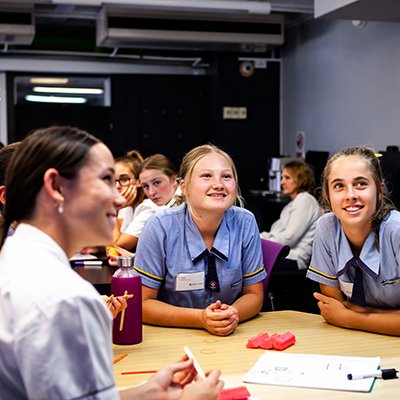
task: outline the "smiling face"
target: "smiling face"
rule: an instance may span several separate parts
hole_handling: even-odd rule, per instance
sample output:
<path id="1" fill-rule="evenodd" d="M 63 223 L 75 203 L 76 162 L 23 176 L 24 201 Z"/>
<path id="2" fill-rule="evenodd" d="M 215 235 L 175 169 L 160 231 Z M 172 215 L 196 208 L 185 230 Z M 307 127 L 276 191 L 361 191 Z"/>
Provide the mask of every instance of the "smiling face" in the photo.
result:
<path id="1" fill-rule="evenodd" d="M 331 171 L 328 178 L 328 187 L 329 199 L 332 210 L 340 221 L 345 231 L 356 227 L 361 231 L 368 233 L 371 228 L 371 219 L 375 212 L 377 203 L 377 188 L 375 182 L 366 162 L 359 156 L 354 155 L 350 156 L 343 156 L 339 158 L 332 163 Z"/>
<path id="2" fill-rule="evenodd" d="M 218 153 L 212 152 L 199 160 L 193 168 L 188 188 L 183 181 L 182 188 L 193 212 L 196 216 L 200 217 L 209 212 L 217 212 L 222 214 L 234 204 L 237 192 L 237 187 L 231 166 L 227 159 Z"/>
<path id="3" fill-rule="evenodd" d="M 117 208 L 124 204 L 125 200 L 123 196 L 119 194 L 114 183 L 114 159 L 109 149 L 103 143 L 98 143 L 91 148 L 88 154 L 88 159 L 79 171 L 78 178 L 64 181 L 64 212 L 66 228 L 66 234 L 68 234 L 82 246 L 93 246 L 106 245 L 111 243 L 113 238 L 113 229 L 117 212 Z"/>
<path id="4" fill-rule="evenodd" d="M 176 175 L 170 177 L 165 174 L 160 170 L 156 169 L 144 169 L 140 174 L 140 182 L 143 189 L 148 198 L 152 201 L 159 206 L 166 205 L 173 197 L 177 187 L 176 179 Z"/>

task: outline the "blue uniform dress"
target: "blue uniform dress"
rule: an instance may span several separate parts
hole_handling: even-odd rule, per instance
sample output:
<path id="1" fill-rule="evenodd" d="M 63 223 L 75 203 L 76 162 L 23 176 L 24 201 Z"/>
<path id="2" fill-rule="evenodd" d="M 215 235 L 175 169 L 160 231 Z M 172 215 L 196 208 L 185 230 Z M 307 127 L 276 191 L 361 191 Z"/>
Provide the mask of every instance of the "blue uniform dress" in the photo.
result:
<path id="1" fill-rule="evenodd" d="M 375 245 L 375 234 L 371 232 L 367 238 L 361 251 L 358 264 L 363 271 L 363 281 L 366 304 L 373 307 L 382 308 L 400 308 L 400 213 L 392 210 L 381 222 L 379 230 L 379 250 Z M 314 240 L 311 264 L 306 276 L 322 284 L 341 289 L 350 301 L 352 293 L 355 271 L 353 266 L 354 258 L 350 245 L 339 221 L 333 213 L 329 213 L 322 216 L 317 224 Z"/>
<path id="2" fill-rule="evenodd" d="M 158 295 L 158 300 L 177 306 L 195 308 L 204 308 L 219 299 L 224 303 L 231 304 L 242 294 L 243 287 L 262 281 L 266 276 L 262 261 L 261 245 L 258 228 L 253 214 L 247 210 L 233 206 L 225 212 L 224 217 L 219 228 L 211 251 L 215 255 L 216 267 L 221 292 L 215 292 L 205 287 L 204 277 L 207 273 L 207 262 L 203 255 L 208 253 L 204 241 L 187 208 L 186 203 L 182 205 L 157 214 L 151 218 L 145 226 L 138 244 L 135 260 L 135 268 L 141 274 L 142 282 L 145 286 L 159 290 Z M 191 288 L 191 276 L 203 277 L 201 282 Z M 189 282 L 183 290 L 179 287 L 181 282 L 185 279 Z"/>

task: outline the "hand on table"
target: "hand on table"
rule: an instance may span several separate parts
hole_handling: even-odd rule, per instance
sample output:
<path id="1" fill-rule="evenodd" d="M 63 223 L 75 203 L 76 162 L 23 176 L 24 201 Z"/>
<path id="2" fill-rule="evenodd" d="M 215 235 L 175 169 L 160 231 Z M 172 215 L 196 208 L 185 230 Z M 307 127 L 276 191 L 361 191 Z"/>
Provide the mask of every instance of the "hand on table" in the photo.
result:
<path id="1" fill-rule="evenodd" d="M 106 254 L 108 258 L 108 261 L 109 265 L 113 266 L 117 266 L 118 264 L 118 257 L 121 256 L 128 256 L 133 257 L 134 253 L 128 251 L 121 247 L 117 246 L 113 246 L 111 247 L 107 247 L 106 250 Z"/>
<path id="2" fill-rule="evenodd" d="M 226 336 L 234 332 L 238 325 L 239 321 L 239 316 L 238 311 L 235 307 L 224 304 L 219 300 L 209 306 L 203 310 L 202 315 L 202 323 L 205 329 L 211 333 L 217 335 L 222 336 Z"/>
<path id="3" fill-rule="evenodd" d="M 327 323 L 338 326 L 346 327 L 346 318 L 348 314 L 351 310 L 346 307 L 344 303 L 332 297 L 327 296 L 317 292 L 313 295 L 318 301 L 318 306 L 320 310 L 321 314 Z"/>
<path id="4" fill-rule="evenodd" d="M 214 370 L 207 374 L 206 380 L 197 379 L 197 374 L 193 365 L 193 361 L 184 356 L 181 360 L 174 364 L 166 366 L 153 375 L 146 383 L 127 390 L 120 393 L 122 399 L 133 399 L 140 398 L 143 400 L 191 400 L 216 400 L 219 393 L 223 386 L 223 382 L 219 380 L 220 375 L 220 371 Z"/>

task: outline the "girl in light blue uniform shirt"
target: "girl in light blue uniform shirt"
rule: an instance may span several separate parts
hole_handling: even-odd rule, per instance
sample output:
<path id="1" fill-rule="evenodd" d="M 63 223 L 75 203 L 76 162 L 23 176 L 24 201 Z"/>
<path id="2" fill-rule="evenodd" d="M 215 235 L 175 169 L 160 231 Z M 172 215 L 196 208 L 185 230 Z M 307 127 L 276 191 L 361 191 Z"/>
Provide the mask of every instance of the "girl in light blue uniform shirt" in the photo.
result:
<path id="1" fill-rule="evenodd" d="M 328 323 L 339 326 L 390 335 L 400 335 L 400 214 L 384 196 L 384 184 L 379 159 L 371 148 L 363 147 L 352 147 L 340 151 L 329 160 L 324 171 L 322 192 L 324 206 L 333 211 L 321 217 L 317 225 L 314 239 L 312 259 L 307 276 L 320 283 L 322 294 L 315 293 L 321 313 Z"/>
<path id="2" fill-rule="evenodd" d="M 237 327 L 238 323 L 254 316 L 260 311 L 263 303 L 263 283 L 266 273 L 263 267 L 259 231 L 254 217 L 249 211 L 233 205 L 239 195 L 236 169 L 230 156 L 214 145 L 204 145 L 192 149 L 184 158 L 180 169 L 181 187 L 185 200 L 184 204 L 155 215 L 145 226 L 138 244 L 134 265 L 142 277 L 143 289 L 143 316 L 144 322 L 157 325 L 203 328 L 214 334 L 223 336 L 231 334 Z"/>

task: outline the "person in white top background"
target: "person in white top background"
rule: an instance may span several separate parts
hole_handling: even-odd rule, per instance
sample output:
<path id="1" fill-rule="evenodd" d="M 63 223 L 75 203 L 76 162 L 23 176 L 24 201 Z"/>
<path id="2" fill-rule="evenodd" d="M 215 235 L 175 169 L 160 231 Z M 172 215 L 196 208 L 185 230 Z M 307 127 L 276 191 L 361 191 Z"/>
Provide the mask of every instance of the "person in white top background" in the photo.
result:
<path id="1" fill-rule="evenodd" d="M 141 204 L 145 197 L 144 191 L 139 182 L 139 173 L 141 164 L 144 160 L 143 156 L 136 150 L 131 150 L 123 156 L 116 159 L 115 162 L 116 185 L 119 192 L 125 197 L 126 201 L 124 207 L 119 210 L 117 219 L 114 230 L 114 241 L 116 242 L 120 236 L 133 219 L 134 213 L 139 204 Z"/>
<path id="2" fill-rule="evenodd" d="M 220 372 L 216 370 L 210 372 L 205 380 L 193 381 L 196 376 L 192 361 L 185 356 L 179 362 L 161 369 L 144 384 L 118 392 L 114 380 L 111 329 L 112 316 L 101 297 L 91 284 L 83 279 L 71 269 L 68 259 L 81 247 L 105 245 L 111 241 L 117 210 L 126 201 L 115 187 L 114 159 L 109 149 L 94 136 L 72 127 L 52 127 L 36 131 L 22 141 L 12 157 L 6 175 L 6 201 L 0 246 L 0 397 L 6 399 L 144 399 L 216 399 L 223 384 L 219 379 Z M 13 221 L 17 222 L 15 233 L 7 237 L 8 228 Z"/>
<path id="3" fill-rule="evenodd" d="M 261 237 L 267 239 L 289 245 L 291 250 L 288 256 L 277 267 L 278 269 L 293 270 L 302 270 L 307 268 L 311 258 L 313 238 L 316 226 L 316 222 L 321 215 L 322 211 L 314 195 L 315 185 L 315 180 L 313 172 L 307 164 L 299 160 L 294 160 L 289 162 L 283 167 L 281 181 L 282 194 L 291 198 L 290 201 L 283 209 L 278 220 L 273 223 L 269 232 L 261 232 Z"/>

